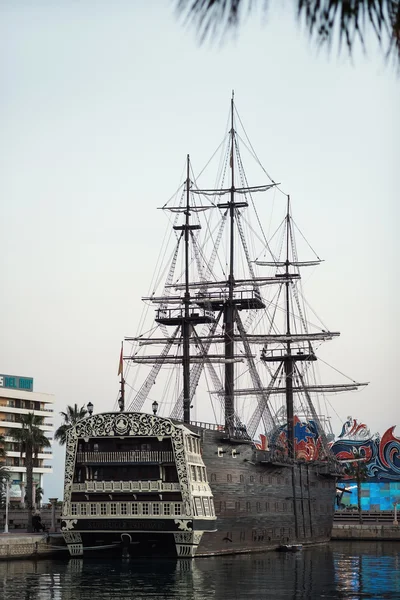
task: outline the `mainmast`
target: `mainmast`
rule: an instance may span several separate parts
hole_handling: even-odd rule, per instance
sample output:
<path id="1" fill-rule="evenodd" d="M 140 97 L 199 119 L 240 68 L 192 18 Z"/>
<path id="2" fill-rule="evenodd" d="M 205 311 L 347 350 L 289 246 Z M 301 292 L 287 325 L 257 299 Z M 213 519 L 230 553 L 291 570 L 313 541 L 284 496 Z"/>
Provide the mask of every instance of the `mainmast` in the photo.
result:
<path id="1" fill-rule="evenodd" d="M 225 357 L 226 361 L 225 368 L 225 428 L 227 433 L 231 433 L 233 427 L 234 415 L 234 309 L 234 304 L 233 300 L 234 294 L 234 225 L 235 203 L 235 191 L 234 148 L 235 142 L 234 119 L 234 94 L 232 93 L 231 103 L 230 160 L 231 176 L 230 199 L 228 205 L 230 225 L 230 249 L 228 285 L 228 299 L 225 306 L 224 317 L 224 322 L 225 330 L 224 334 L 225 350 Z"/>
<path id="2" fill-rule="evenodd" d="M 190 210 L 190 158 L 188 154 L 187 157 L 186 199 L 185 221 L 184 232 L 184 245 L 185 267 L 185 289 L 183 302 L 184 306 L 184 312 L 182 326 L 183 352 L 183 399 L 184 423 L 190 423 L 190 349 L 189 345 L 190 327 L 189 316 L 190 302 L 189 279 L 189 252 Z"/>

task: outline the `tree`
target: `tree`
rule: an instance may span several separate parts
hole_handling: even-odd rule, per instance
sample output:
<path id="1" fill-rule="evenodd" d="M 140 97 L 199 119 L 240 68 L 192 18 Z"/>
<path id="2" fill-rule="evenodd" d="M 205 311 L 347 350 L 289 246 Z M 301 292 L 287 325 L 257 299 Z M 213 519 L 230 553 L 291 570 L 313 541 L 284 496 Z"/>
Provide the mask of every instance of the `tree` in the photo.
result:
<path id="1" fill-rule="evenodd" d="M 60 445 L 65 445 L 66 441 L 66 436 L 68 429 L 86 416 L 88 412 L 84 406 L 78 409 L 78 405 L 75 403 L 73 407 L 68 405 L 66 412 L 60 412 L 64 419 L 64 423 L 56 430 L 54 438 L 59 441 Z"/>
<path id="2" fill-rule="evenodd" d="M 41 501 L 43 496 L 44 491 L 42 487 L 38 486 L 37 485 L 35 492 L 35 504 L 39 506 L 40 506 Z"/>
<path id="3" fill-rule="evenodd" d="M 340 49 L 344 40 L 350 54 L 355 40 L 359 40 L 365 49 L 365 39 L 368 28 L 372 30 L 381 47 L 384 42 L 386 56 L 394 53 L 396 61 L 400 67 L 400 0 L 292 0 L 299 21 L 304 22 L 309 36 L 315 39 L 318 45 L 326 44 L 331 47 L 334 37 L 338 34 Z M 245 12 L 249 13 L 252 8 L 259 3 L 248 0 L 177 0 L 177 7 L 178 13 L 183 15 L 185 22 L 192 22 L 197 29 L 201 41 L 208 37 L 215 38 L 218 33 L 227 29 L 237 29 Z M 264 12 L 269 6 L 269 0 L 264 0 Z"/>
<path id="4" fill-rule="evenodd" d="M 3 458 L 5 458 L 6 454 L 5 445 L 5 439 L 4 435 L 0 434 L 0 459 Z"/>
<path id="5" fill-rule="evenodd" d="M 5 507 L 6 499 L 7 484 L 10 478 L 10 474 L 6 466 L 2 465 L 0 465 L 0 507 L 3 508 Z"/>
<path id="6" fill-rule="evenodd" d="M 361 500 L 361 483 L 366 480 L 368 476 L 367 471 L 367 466 L 364 459 L 356 448 L 353 448 L 354 462 L 349 461 L 345 468 L 345 473 L 348 479 L 355 480 L 357 487 L 357 505 L 358 507 L 359 521 L 361 525 L 363 521 L 362 517 Z"/>
<path id="7" fill-rule="evenodd" d="M 20 444 L 20 450 L 21 456 L 25 452 L 26 483 L 26 494 L 28 513 L 28 533 L 32 533 L 32 519 L 33 497 L 33 461 L 37 456 L 39 452 L 42 448 L 50 447 L 50 442 L 43 432 L 40 427 L 43 423 L 43 417 L 36 416 L 33 412 L 26 415 L 21 415 L 19 421 L 22 427 L 14 431 L 12 435 L 14 440 Z"/>

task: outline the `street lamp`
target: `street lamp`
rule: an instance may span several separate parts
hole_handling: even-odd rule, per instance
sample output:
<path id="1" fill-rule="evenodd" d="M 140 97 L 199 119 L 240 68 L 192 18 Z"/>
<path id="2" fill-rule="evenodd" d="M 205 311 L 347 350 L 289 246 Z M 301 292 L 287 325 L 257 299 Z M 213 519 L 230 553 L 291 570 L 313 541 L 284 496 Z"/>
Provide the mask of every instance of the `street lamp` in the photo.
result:
<path id="1" fill-rule="evenodd" d="M 7 478 L 3 478 L 3 486 L 4 484 L 6 490 L 5 507 L 6 511 L 5 518 L 4 533 L 8 534 L 8 517 L 9 497 L 9 482 Z"/>
<path id="2" fill-rule="evenodd" d="M 394 518 L 393 523 L 394 525 L 398 525 L 397 512 L 397 505 L 399 504 L 399 500 L 395 499 L 393 503 L 394 509 Z"/>
<path id="3" fill-rule="evenodd" d="M 56 531 L 56 519 L 55 515 L 56 507 L 58 499 L 57 497 L 53 497 L 48 499 L 51 504 L 51 531 L 54 532 Z"/>
<path id="4" fill-rule="evenodd" d="M 158 407 L 158 403 L 159 402 L 155 401 L 152 403 L 152 407 L 153 413 L 155 416 L 157 413 Z"/>
<path id="5" fill-rule="evenodd" d="M 93 414 L 93 407 L 94 409 L 93 403 L 89 402 L 87 405 L 87 409 L 90 416 Z"/>

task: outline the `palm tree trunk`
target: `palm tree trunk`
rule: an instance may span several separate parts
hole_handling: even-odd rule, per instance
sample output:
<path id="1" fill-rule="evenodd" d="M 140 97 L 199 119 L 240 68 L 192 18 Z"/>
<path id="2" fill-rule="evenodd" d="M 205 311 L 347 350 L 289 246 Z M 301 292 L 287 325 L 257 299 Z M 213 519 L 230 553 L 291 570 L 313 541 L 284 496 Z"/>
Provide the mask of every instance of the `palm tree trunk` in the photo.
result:
<path id="1" fill-rule="evenodd" d="M 32 444 L 26 444 L 25 454 L 26 478 L 27 484 L 26 489 L 26 493 L 28 516 L 28 521 L 27 532 L 32 534 L 33 528 L 32 522 L 33 498 L 33 451 Z"/>
<path id="2" fill-rule="evenodd" d="M 359 523 L 362 524 L 363 522 L 361 504 L 361 477 L 360 472 L 359 465 L 357 465 L 356 477 L 357 489 L 358 513 L 359 515 Z"/>

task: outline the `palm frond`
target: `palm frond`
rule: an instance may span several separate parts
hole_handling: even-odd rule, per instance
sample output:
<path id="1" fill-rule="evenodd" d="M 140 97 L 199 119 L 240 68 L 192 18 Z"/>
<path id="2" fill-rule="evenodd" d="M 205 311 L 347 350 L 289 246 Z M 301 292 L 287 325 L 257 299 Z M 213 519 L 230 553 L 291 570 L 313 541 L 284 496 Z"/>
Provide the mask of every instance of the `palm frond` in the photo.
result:
<path id="1" fill-rule="evenodd" d="M 58 428 L 55 433 L 54 437 L 61 445 L 65 445 L 67 432 L 70 427 L 73 426 L 80 420 L 86 416 L 88 412 L 84 406 L 78 408 L 78 406 L 75 402 L 74 406 L 68 406 L 65 412 L 63 411 L 59 413 L 63 417 L 64 421 Z"/>
<path id="2" fill-rule="evenodd" d="M 299 21 L 304 22 L 309 35 L 319 45 L 326 44 L 330 46 L 337 34 L 340 50 L 344 41 L 350 54 L 352 50 L 357 39 L 365 50 L 367 32 L 370 28 L 381 46 L 385 43 L 386 48 L 385 52 L 386 56 L 393 54 L 400 65 L 400 0 L 292 0 Z M 206 37 L 213 39 L 220 34 L 224 35 L 227 30 L 237 29 L 241 24 L 244 14 L 252 9 L 256 3 L 251 0 L 177 0 L 176 8 L 179 15 L 183 16 L 184 23 L 193 25 L 197 30 L 200 41 L 204 41 Z M 269 0 L 263 0 L 264 12 L 269 5 Z"/>

